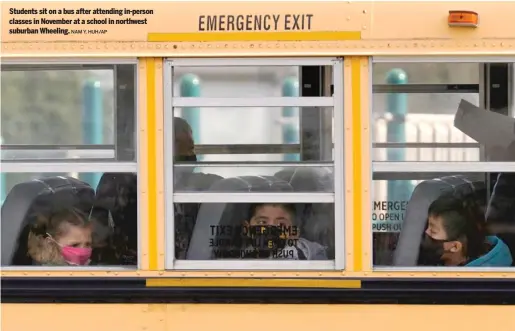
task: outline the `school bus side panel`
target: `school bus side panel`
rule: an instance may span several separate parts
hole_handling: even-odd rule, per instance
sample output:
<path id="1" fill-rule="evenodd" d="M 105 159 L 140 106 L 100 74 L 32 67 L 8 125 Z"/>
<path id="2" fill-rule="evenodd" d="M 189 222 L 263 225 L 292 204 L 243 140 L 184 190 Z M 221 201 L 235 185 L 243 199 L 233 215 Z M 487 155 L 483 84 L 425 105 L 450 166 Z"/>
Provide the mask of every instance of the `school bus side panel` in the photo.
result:
<path id="1" fill-rule="evenodd" d="M 227 305 L 165 304 L 140 304 L 94 305 L 87 304 L 67 305 L 43 304 L 2 304 L 2 330 L 7 331 L 29 330 L 76 331 L 111 331 L 115 330 L 136 331 L 208 330 L 213 331 L 239 331 L 243 329 L 249 331 L 274 330 L 278 328 L 297 331 L 308 330 L 340 331 L 343 327 L 347 330 L 420 331 L 434 331 L 436 322 L 439 331 L 472 330 L 486 330 L 494 327 L 496 331 L 512 331 L 515 324 L 515 308 L 511 306 L 455 306 L 359 305 L 231 305 L 229 310 Z"/>
<path id="2" fill-rule="evenodd" d="M 51 56 L 102 56 L 115 54 L 129 56 L 206 56 L 305 55 L 342 55 L 346 54 L 363 55 L 437 54 L 512 53 L 515 47 L 513 35 L 515 24 L 510 15 L 515 9 L 515 2 L 421 2 L 411 3 L 390 1 L 386 2 L 304 2 L 292 7 L 290 2 L 277 2 L 264 7 L 258 2 L 245 2 L 237 3 L 220 1 L 202 3 L 172 2 L 146 2 L 144 7 L 138 4 L 128 4 L 122 7 L 112 1 L 104 3 L 102 9 L 114 8 L 117 12 L 109 14 L 93 14 L 96 6 L 90 3 L 67 4 L 67 15 L 58 11 L 64 10 L 59 2 L 38 3 L 29 1 L 22 6 L 7 1 L 2 8 L 2 56 L 10 57 Z M 450 10 L 476 11 L 479 16 L 479 27 L 449 27 L 447 21 Z M 267 16 L 273 24 L 247 26 L 243 29 L 221 23 L 220 17 L 248 17 L 260 18 Z M 23 7 L 36 14 L 11 14 L 10 9 Z M 118 24 L 125 19 L 136 20 L 139 24 Z M 58 20 L 64 18 L 64 23 L 48 23 L 47 19 Z M 58 32 L 53 33 L 43 32 L 48 26 Z M 15 23 L 27 19 L 32 22 L 28 25 Z M 15 29 L 28 29 L 33 32 L 20 32 Z M 299 25 L 293 23 L 298 17 Z"/>

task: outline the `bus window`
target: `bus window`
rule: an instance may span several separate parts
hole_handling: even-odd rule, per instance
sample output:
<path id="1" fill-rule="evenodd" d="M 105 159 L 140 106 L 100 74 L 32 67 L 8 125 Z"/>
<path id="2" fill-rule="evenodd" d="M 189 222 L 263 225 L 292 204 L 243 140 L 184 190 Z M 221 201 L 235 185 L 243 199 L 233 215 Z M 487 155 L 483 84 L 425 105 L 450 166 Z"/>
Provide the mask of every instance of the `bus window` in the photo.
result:
<path id="1" fill-rule="evenodd" d="M 25 64 L 21 61 L 13 62 L 6 60 L 2 65 L 1 79 L 3 97 L 1 101 L 3 125 L 1 129 L 2 145 L 1 201 L 2 205 L 2 267 L 33 267 L 136 266 L 138 261 L 137 206 L 136 114 L 136 61 L 128 60 L 123 64 L 96 62 L 84 63 L 71 61 L 66 63 L 33 62 Z"/>
<path id="2" fill-rule="evenodd" d="M 515 252 L 515 220 L 513 216 L 515 212 L 515 173 L 504 172 L 492 178 L 491 173 L 473 173 L 463 172 L 458 174 L 432 173 L 423 173 L 411 174 L 417 181 L 405 179 L 374 180 L 374 186 L 394 184 L 400 189 L 408 183 L 413 186 L 413 190 L 407 193 L 407 198 L 403 200 L 375 199 L 372 203 L 372 225 L 374 233 L 375 265 L 415 266 L 464 266 L 507 267 L 512 265 Z M 394 177 L 393 175 L 375 174 L 374 177 Z"/>
<path id="3" fill-rule="evenodd" d="M 375 63 L 373 67 L 373 136 L 374 142 L 373 161 L 479 161 L 479 146 L 474 139 L 453 126 L 454 118 L 459 103 L 463 99 L 479 106 L 479 63 L 454 63 L 450 64 L 440 63 Z"/>
<path id="4" fill-rule="evenodd" d="M 334 204 L 293 203 L 203 203 L 198 210 L 196 220 L 189 219 L 187 215 L 199 206 L 195 204 L 175 204 L 175 208 L 178 212 L 175 220 L 176 242 L 175 254 L 177 259 L 199 260 L 208 259 L 212 260 L 223 259 L 261 259 L 265 260 L 270 259 L 281 261 L 308 260 L 334 260 Z M 192 224 L 199 227 L 203 230 L 192 238 L 186 234 L 193 232 Z M 211 252 L 208 256 L 204 250 L 204 241 L 208 243 Z"/>
<path id="5" fill-rule="evenodd" d="M 320 59 L 320 65 L 339 67 L 330 72 L 332 79 L 328 79 L 328 87 L 334 82 L 335 95 L 314 97 L 300 97 L 299 67 L 284 67 L 290 60 L 278 59 L 269 60 L 239 59 L 232 60 L 231 67 L 214 68 L 216 60 L 193 60 L 196 66 L 188 65 L 186 60 L 168 62 L 164 81 L 170 81 L 167 85 L 175 89 L 173 95 L 165 94 L 165 101 L 171 108 L 165 110 L 165 149 L 167 166 L 166 180 L 167 202 L 173 202 L 173 208 L 167 208 L 167 268 L 228 268 L 227 262 L 234 268 L 298 268 L 299 263 L 309 268 L 343 268 L 343 241 L 336 228 L 343 229 L 342 194 L 342 140 L 336 140 L 342 133 L 342 111 L 334 101 L 341 96 L 341 79 L 342 69 L 340 60 Z M 202 94 L 186 93 L 180 89 L 186 76 L 191 78 L 193 74 L 201 85 Z"/>
<path id="6" fill-rule="evenodd" d="M 371 210 L 374 255 L 373 262 L 375 266 L 431 266 L 508 267 L 512 265 L 515 249 L 515 222 L 514 216 L 515 197 L 513 169 L 515 165 L 515 135 L 512 130 L 515 122 L 506 105 L 503 109 L 488 110 L 489 89 L 479 84 L 488 65 L 483 63 L 390 63 L 374 63 L 373 146 L 373 188 Z M 507 94 L 507 86 L 501 86 Z"/>

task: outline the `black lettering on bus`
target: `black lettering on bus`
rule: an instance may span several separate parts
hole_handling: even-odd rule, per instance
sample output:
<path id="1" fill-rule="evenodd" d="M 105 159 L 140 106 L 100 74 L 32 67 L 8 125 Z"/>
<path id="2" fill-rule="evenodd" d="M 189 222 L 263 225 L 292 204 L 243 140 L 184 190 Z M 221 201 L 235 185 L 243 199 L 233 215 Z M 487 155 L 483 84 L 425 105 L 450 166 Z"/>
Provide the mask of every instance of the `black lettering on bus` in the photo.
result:
<path id="1" fill-rule="evenodd" d="M 204 23 L 205 25 L 204 18 L 205 20 L 205 15 L 201 15 L 200 17 L 199 15 L 198 27 L 198 31 L 205 31 L 204 28 Z"/>
<path id="2" fill-rule="evenodd" d="M 226 23 L 225 21 L 226 15 L 219 15 L 218 18 L 218 31 L 226 31 Z"/>
<path id="3" fill-rule="evenodd" d="M 286 14 L 288 15 L 285 15 L 284 25 L 285 23 L 284 29 L 287 31 L 300 31 L 311 30 L 311 20 L 313 16 L 313 14 Z"/>
<path id="4" fill-rule="evenodd" d="M 217 16 L 213 16 L 209 15 L 207 17 L 207 31 L 217 31 Z"/>
<path id="5" fill-rule="evenodd" d="M 227 18 L 227 30 L 230 31 L 235 31 L 235 27 L 234 23 L 235 19 L 234 15 L 228 15 Z"/>
<path id="6" fill-rule="evenodd" d="M 198 31 L 262 31 L 279 30 L 279 22 L 281 19 L 281 15 L 274 15 L 270 14 L 258 15 L 249 14 L 245 15 L 200 15 L 198 19 Z M 301 30 L 310 29 L 312 13 L 307 15 L 295 15 L 287 19 L 292 21 L 294 26 L 293 30 Z"/>
<path id="7" fill-rule="evenodd" d="M 398 211 L 402 211 L 406 210 L 407 205 L 409 201 L 374 201 L 373 206 L 373 210 L 385 210 L 385 211 L 389 210 Z"/>
<path id="8" fill-rule="evenodd" d="M 252 22 L 253 15 L 246 15 L 245 27 L 245 31 L 252 31 L 252 24 L 253 20 Z"/>

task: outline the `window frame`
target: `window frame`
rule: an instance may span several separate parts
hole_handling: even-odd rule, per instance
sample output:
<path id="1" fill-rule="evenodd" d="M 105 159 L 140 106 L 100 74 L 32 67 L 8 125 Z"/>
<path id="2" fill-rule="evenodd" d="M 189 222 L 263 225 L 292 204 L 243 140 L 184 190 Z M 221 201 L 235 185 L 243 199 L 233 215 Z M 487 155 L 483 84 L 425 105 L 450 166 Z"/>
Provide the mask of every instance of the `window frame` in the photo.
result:
<path id="1" fill-rule="evenodd" d="M 386 145 L 389 143 L 378 143 L 374 141 L 374 130 L 370 130 L 370 160 L 371 170 L 369 186 L 370 195 L 370 204 L 373 205 L 374 199 L 374 174 L 381 174 L 381 180 L 388 180 L 382 176 L 415 173 L 460 173 L 465 174 L 470 173 L 515 172 L 515 162 L 469 161 L 451 162 L 445 161 L 375 161 L 373 157 L 376 144 Z M 480 65 L 486 63 L 515 63 L 515 56 L 496 56 L 492 57 L 470 56 L 456 56 L 448 57 L 435 55 L 437 56 L 385 56 L 371 57 L 371 65 L 369 70 L 370 78 L 369 88 L 370 94 L 370 125 L 372 129 L 374 122 L 374 106 L 373 102 L 374 86 L 383 84 L 374 84 L 373 73 L 375 63 L 396 63 L 400 65 L 404 63 L 476 63 Z M 374 265 L 373 260 L 374 246 L 369 258 L 372 270 L 378 272 L 382 271 L 431 272 L 513 272 L 514 267 L 469 267 L 465 266 L 459 267 L 395 266 L 380 266 Z M 483 71 L 480 66 L 479 99 L 482 107 L 484 103 L 486 86 L 482 77 Z M 368 234 L 371 238 L 374 233 L 372 227 L 372 213 L 368 212 L 369 222 Z M 479 153 L 484 154 L 482 145 Z"/>
<path id="2" fill-rule="evenodd" d="M 345 214 L 344 197 L 344 141 L 343 58 L 263 58 L 177 59 L 164 59 L 163 67 L 164 87 L 164 148 L 165 204 L 165 270 L 322 270 L 333 271 L 345 269 L 345 247 L 344 218 Z M 286 194 L 282 193 L 252 193 L 242 194 L 231 192 L 225 193 L 201 192 L 175 193 L 173 175 L 174 170 L 173 149 L 173 126 L 174 107 L 226 106 L 253 107 L 251 106 L 333 107 L 334 161 L 330 164 L 334 170 L 334 193 L 321 193 L 299 192 Z M 193 202 L 197 203 L 222 202 L 226 203 L 247 202 L 315 202 L 334 202 L 335 256 L 334 260 L 318 261 L 285 261 L 213 260 L 175 260 L 174 203 Z M 248 66 L 304 66 L 323 66 L 332 65 L 334 92 L 332 97 L 276 97 L 248 98 L 228 97 L 222 98 L 174 97 L 173 67 L 192 67 L 227 66 L 235 67 Z M 276 163 L 280 166 L 285 162 L 271 162 L 266 166 L 271 166 Z M 216 162 L 218 166 L 223 166 L 229 162 Z M 230 162 L 232 166 L 246 162 Z M 287 163 L 291 166 L 304 164 L 300 163 Z M 311 165 L 318 165 L 315 161 Z"/>
<path id="3" fill-rule="evenodd" d="M 135 141 L 135 157 L 133 161 L 117 161 L 116 159 L 103 161 L 96 159 L 73 159 L 51 160 L 42 159 L 4 160 L 0 161 L 0 170 L 3 174 L 16 173 L 54 173 L 58 172 L 71 173 L 105 173 L 109 172 L 124 173 L 135 173 L 137 177 L 137 218 L 138 244 L 137 255 L 138 263 L 133 266 L 5 266 L 0 267 L 7 271 L 68 271 L 72 272 L 79 271 L 127 271 L 140 270 L 142 266 L 142 238 L 141 234 L 142 226 L 142 214 L 141 187 L 142 183 L 140 166 L 140 149 L 137 142 L 140 141 L 140 123 L 138 114 L 141 110 L 138 101 L 139 74 L 137 58 L 6 58 L 2 60 L 2 66 L 16 66 L 16 70 L 22 71 L 24 67 L 36 67 L 41 70 L 58 70 L 62 69 L 71 70 L 87 70 L 104 69 L 114 67 L 114 72 L 117 65 L 134 65 L 134 84 L 135 88 L 134 99 Z M 115 106 L 114 114 L 115 114 L 114 130 L 115 140 L 117 135 L 116 124 L 116 98 L 114 98 Z M 25 150 L 32 145 L 23 145 Z M 112 146 L 109 143 L 98 146 Z M 91 65 L 84 69 L 83 65 Z M 116 156 L 116 149 L 113 150 Z M 116 73 L 114 78 L 116 83 Z"/>

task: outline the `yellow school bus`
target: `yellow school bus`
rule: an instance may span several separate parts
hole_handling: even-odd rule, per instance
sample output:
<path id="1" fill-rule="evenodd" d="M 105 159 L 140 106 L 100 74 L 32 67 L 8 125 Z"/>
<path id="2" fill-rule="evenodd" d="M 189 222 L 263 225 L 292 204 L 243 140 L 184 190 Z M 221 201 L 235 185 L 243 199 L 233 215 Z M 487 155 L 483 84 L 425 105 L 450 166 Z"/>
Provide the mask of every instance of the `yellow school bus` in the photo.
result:
<path id="1" fill-rule="evenodd" d="M 2 170 L 2 330 L 106 330 L 257 330 L 266 329 L 325 330 L 512 330 L 515 325 L 514 218 L 515 194 L 512 189 L 514 120 L 515 2 L 396 2 L 390 1 L 284 2 L 145 2 L 2 2 Z M 47 249 L 60 251 L 55 261 L 43 254 Z M 64 244 L 72 232 L 81 238 Z M 69 215 L 57 218 L 57 207 Z M 278 228 L 281 234 L 263 231 Z"/>

